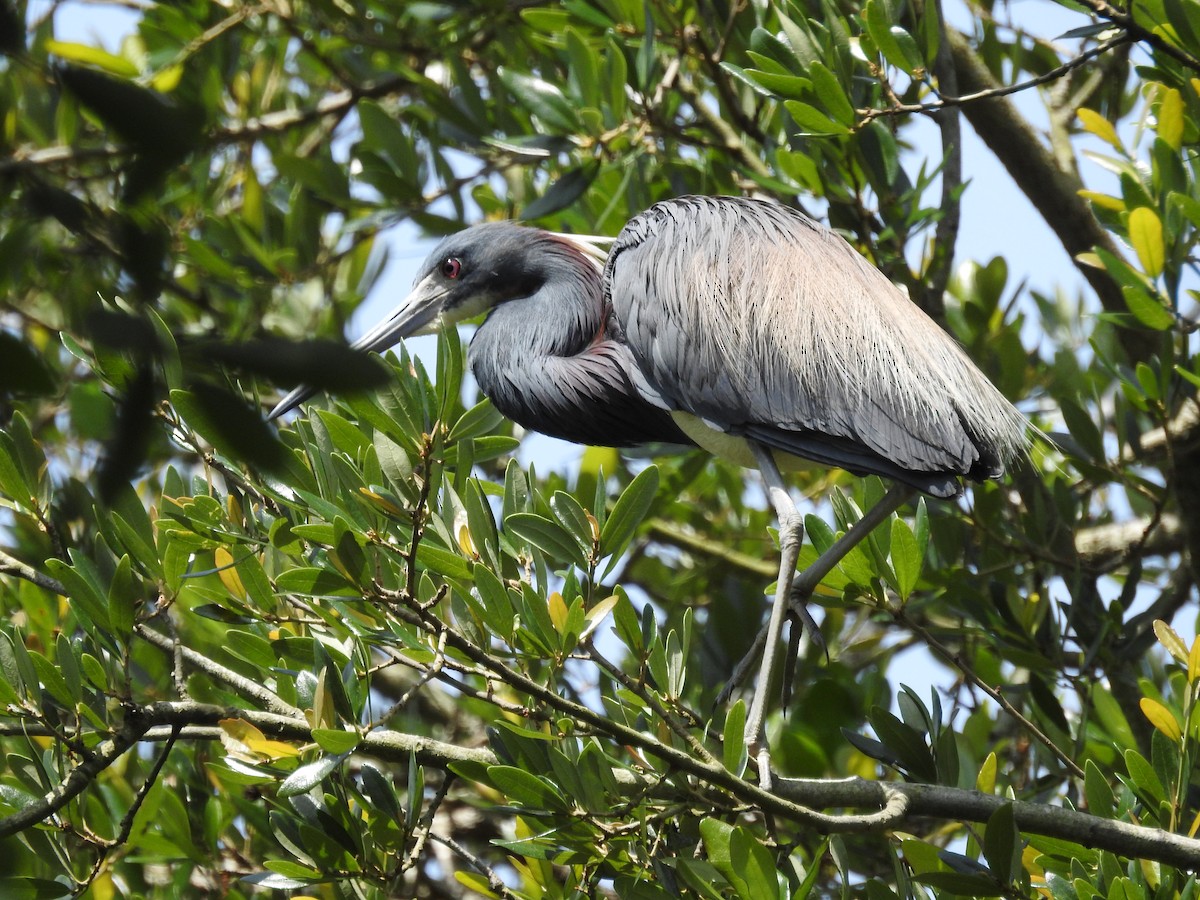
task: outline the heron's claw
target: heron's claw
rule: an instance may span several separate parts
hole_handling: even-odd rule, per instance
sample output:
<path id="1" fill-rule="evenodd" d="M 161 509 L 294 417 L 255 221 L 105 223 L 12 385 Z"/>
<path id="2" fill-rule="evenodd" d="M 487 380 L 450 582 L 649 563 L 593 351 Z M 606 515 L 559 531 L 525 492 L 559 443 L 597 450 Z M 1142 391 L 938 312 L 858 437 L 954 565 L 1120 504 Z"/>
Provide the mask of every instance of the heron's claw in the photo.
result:
<path id="1" fill-rule="evenodd" d="M 813 646 L 824 654 L 826 662 L 829 663 L 829 652 L 821 630 L 804 603 L 794 593 L 791 599 L 788 615 L 790 622 L 788 645 L 784 660 L 784 675 L 781 687 L 781 704 L 785 712 L 790 702 L 794 684 L 801 640 L 806 630 Z"/>

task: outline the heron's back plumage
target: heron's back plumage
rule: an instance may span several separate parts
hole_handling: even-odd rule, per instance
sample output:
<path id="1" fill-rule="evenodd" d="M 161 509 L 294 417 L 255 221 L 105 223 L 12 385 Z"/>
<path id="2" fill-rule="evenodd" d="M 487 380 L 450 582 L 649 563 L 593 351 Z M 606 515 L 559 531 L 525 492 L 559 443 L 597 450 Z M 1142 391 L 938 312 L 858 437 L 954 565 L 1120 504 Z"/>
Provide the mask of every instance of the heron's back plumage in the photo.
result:
<path id="1" fill-rule="evenodd" d="M 611 250 L 604 275 L 616 322 L 651 390 L 670 408 L 693 414 L 722 429 L 822 463 L 893 477 L 939 496 L 956 494 L 959 474 L 977 479 L 997 477 L 1027 446 L 1026 421 L 971 362 L 957 343 L 840 237 L 795 210 L 768 202 L 745 199 L 691 197 L 659 203 L 628 223 Z"/>

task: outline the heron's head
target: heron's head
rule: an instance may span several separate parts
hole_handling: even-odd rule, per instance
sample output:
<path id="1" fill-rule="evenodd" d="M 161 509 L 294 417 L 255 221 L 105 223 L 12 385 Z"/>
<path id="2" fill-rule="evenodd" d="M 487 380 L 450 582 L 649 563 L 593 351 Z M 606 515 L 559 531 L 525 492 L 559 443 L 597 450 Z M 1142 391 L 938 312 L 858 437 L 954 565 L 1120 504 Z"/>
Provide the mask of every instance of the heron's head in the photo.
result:
<path id="1" fill-rule="evenodd" d="M 405 337 L 434 332 L 444 325 L 452 325 L 479 315 L 502 303 L 535 293 L 565 265 L 584 270 L 592 266 L 577 248 L 546 232 L 506 222 L 478 224 L 444 239 L 424 262 L 416 277 L 413 289 L 392 315 L 355 342 L 354 348 L 382 353 Z"/>

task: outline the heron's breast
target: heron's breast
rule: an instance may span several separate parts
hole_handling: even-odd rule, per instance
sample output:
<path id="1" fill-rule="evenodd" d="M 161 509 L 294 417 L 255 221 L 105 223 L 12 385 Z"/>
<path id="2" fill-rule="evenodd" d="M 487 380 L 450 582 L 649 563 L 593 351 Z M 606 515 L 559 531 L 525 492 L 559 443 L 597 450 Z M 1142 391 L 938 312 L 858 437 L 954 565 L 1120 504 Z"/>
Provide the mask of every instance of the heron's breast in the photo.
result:
<path id="1" fill-rule="evenodd" d="M 680 430 L 699 446 L 716 456 L 734 464 L 748 468 L 757 468 L 757 462 L 746 439 L 711 426 L 701 418 L 683 411 L 671 411 L 670 416 Z M 773 455 L 779 468 L 784 471 L 797 471 L 811 466 L 808 462 L 792 454 L 775 451 Z"/>

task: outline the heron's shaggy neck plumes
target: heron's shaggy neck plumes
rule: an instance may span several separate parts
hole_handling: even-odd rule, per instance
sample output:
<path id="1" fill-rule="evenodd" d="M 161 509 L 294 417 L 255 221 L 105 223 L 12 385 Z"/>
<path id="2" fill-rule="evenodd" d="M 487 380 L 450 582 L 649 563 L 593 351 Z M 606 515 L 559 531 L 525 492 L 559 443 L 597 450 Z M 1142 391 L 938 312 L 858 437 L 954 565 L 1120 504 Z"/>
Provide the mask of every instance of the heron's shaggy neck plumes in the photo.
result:
<path id="1" fill-rule="evenodd" d="M 629 379 L 634 366 L 627 349 L 608 337 L 610 311 L 598 266 L 567 239 L 530 229 L 523 229 L 522 276 L 528 291 L 498 304 L 478 330 L 470 346 L 469 362 L 482 390 L 505 415 L 525 427 L 573 442 L 606 446 L 629 446 L 654 441 L 689 443 L 665 412 L 644 400 Z M 501 285 L 497 293 L 508 293 Z"/>

